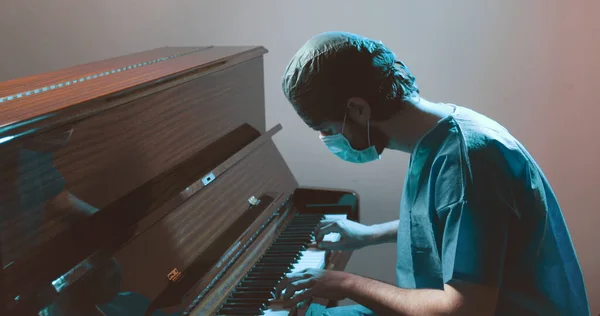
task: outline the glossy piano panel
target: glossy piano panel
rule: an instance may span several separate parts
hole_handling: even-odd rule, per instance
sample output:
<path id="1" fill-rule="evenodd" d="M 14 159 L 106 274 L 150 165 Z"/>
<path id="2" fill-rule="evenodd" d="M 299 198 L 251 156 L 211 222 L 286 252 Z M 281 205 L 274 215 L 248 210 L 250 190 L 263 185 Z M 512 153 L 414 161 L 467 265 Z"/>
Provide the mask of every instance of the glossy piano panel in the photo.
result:
<path id="1" fill-rule="evenodd" d="M 96 308 L 106 312 L 119 310 L 126 314 L 141 315 L 154 299 L 166 289 L 170 283 L 178 280 L 178 274 L 183 272 L 201 256 L 202 252 L 242 214 L 248 210 L 250 196 L 258 197 L 266 193 L 277 196 L 277 192 L 292 192 L 297 185 L 295 180 L 273 142 L 269 141 L 232 167 L 157 223 L 129 242 L 112 256 L 100 257 L 83 264 L 86 277 L 80 278 L 71 285 L 67 280 L 76 278 L 67 275 L 56 281 L 57 288 L 62 281 L 64 290 L 45 310 L 68 309 L 81 312 Z M 191 287 L 185 300 L 182 293 L 178 305 L 161 309 L 166 315 L 177 315 L 187 307 L 185 301 L 193 300 L 200 289 Z M 79 296 L 93 297 L 93 303 Z"/>
<path id="2" fill-rule="evenodd" d="M 77 218 L 94 213 L 149 180 L 187 158 L 194 153 L 243 123 L 248 123 L 260 131 L 264 131 L 264 103 L 262 78 L 262 59 L 259 58 L 142 98 L 71 124 L 19 140 L 0 144 L 2 152 L 1 195 L 2 235 L 2 261 L 5 266 L 64 229 Z"/>

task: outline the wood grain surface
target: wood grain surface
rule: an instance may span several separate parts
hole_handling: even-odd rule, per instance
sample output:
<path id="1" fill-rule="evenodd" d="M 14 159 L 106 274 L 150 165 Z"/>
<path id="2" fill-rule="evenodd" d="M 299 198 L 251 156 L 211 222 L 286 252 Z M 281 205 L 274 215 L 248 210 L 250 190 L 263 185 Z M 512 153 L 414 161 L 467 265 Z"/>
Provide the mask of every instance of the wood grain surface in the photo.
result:
<path id="1" fill-rule="evenodd" d="M 267 51 L 261 47 L 212 47 L 193 52 L 176 58 L 86 81 L 65 87 L 6 102 L 0 103 L 0 138 L 17 135 L 30 131 L 34 128 L 47 128 L 77 120 L 156 92 L 161 89 L 167 89 L 173 86 L 170 82 L 178 84 L 231 67 L 239 63 L 259 57 Z M 79 73 L 73 73 L 74 79 L 80 78 Z"/>
<path id="2" fill-rule="evenodd" d="M 200 49 L 201 47 L 163 47 L 146 51 L 84 64 L 53 71 L 7 81 L 0 83 L 0 97 L 8 96 L 42 87 L 47 86 L 68 80 L 72 80 L 130 65 L 172 55 L 185 53 Z"/>

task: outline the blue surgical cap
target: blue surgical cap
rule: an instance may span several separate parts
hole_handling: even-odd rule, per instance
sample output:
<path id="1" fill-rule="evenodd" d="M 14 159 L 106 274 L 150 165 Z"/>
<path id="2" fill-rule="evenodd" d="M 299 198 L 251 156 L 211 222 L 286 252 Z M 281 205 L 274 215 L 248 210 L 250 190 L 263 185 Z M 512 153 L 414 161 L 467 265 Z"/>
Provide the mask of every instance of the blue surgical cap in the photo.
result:
<path id="1" fill-rule="evenodd" d="M 396 56 L 380 42 L 361 36 L 346 32 L 327 32 L 316 35 L 305 43 L 292 58 L 285 70 L 282 80 L 282 88 L 286 97 L 309 126 L 317 129 L 317 125 L 328 119 L 341 119 L 344 109 L 343 105 L 349 96 L 359 96 L 368 100 L 375 97 L 380 92 L 383 81 L 396 71 Z"/>

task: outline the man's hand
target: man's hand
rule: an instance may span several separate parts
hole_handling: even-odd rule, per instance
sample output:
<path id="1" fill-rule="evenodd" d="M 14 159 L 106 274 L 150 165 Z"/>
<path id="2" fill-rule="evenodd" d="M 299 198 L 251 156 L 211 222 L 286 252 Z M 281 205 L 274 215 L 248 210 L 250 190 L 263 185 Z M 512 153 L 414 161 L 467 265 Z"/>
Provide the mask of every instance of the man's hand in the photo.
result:
<path id="1" fill-rule="evenodd" d="M 347 279 L 348 273 L 339 271 L 308 268 L 298 272 L 286 275 L 287 278 L 281 281 L 277 288 L 277 299 L 272 302 L 274 304 L 280 304 L 285 308 L 291 308 L 295 306 L 299 303 L 311 297 L 318 297 L 336 301 L 341 300 L 345 298 L 345 294 L 341 291 L 342 285 Z"/>
<path id="2" fill-rule="evenodd" d="M 354 221 L 346 220 L 325 220 L 318 225 L 315 234 L 315 238 L 316 244 L 310 245 L 321 249 L 342 251 L 355 250 L 373 244 L 377 231 L 371 226 L 364 225 Z M 323 241 L 324 236 L 330 233 L 336 233 L 340 234 L 340 240 L 335 242 L 327 241 Z"/>

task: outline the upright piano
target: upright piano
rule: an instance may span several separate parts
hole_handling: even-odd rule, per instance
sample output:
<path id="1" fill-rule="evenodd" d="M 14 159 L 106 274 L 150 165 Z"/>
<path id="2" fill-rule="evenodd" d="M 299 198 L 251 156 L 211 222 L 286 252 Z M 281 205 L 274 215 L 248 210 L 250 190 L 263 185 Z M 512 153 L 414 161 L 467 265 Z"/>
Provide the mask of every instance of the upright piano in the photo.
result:
<path id="1" fill-rule="evenodd" d="M 343 270 L 350 256 L 350 252 L 326 252 L 307 248 L 320 220 L 343 218 L 359 221 L 359 199 L 355 191 L 339 189 L 300 187 L 271 138 L 283 128 L 279 124 L 267 130 L 265 120 L 263 57 L 267 50 L 262 47 L 166 47 L 0 83 L 0 258 L 1 266 L 0 315 L 154 315 L 286 315 L 291 311 L 274 309 L 270 303 L 276 286 L 286 273 L 312 267 Z M 301 313 L 316 306 L 331 306 L 337 303 L 313 299 L 296 312 Z"/>

